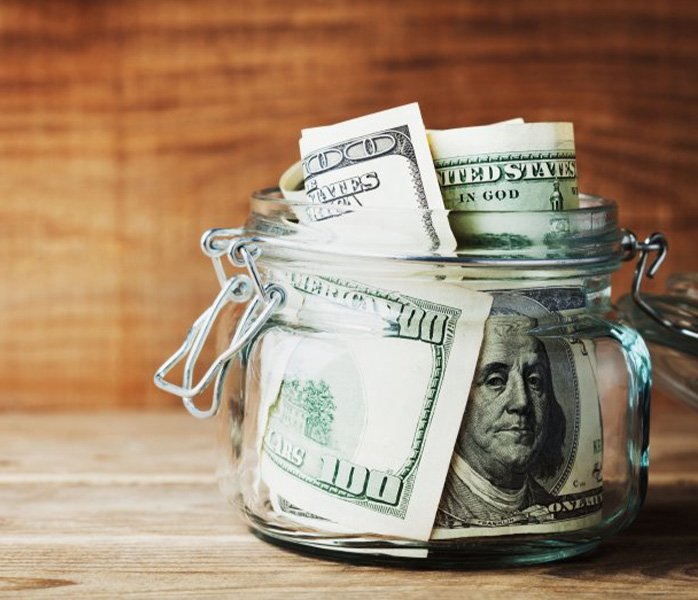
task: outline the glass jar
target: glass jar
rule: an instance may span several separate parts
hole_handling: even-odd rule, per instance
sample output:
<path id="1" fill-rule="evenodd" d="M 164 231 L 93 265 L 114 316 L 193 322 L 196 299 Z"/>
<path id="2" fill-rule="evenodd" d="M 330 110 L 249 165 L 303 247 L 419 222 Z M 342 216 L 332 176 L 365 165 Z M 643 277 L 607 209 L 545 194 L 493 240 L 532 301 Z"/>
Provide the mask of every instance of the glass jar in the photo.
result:
<path id="1" fill-rule="evenodd" d="M 611 303 L 611 275 L 625 259 L 654 250 L 619 229 L 615 203 L 583 195 L 580 209 L 561 212 L 495 213 L 370 209 L 348 213 L 338 206 L 334 215 L 351 222 L 351 228 L 323 227 L 305 217 L 318 207 L 284 201 L 276 190 L 254 193 L 249 220 L 243 229 L 215 229 L 203 235 L 202 250 L 212 258 L 222 291 L 196 322 L 183 346 L 155 374 L 158 386 L 181 397 L 195 417 L 218 416 L 220 437 L 219 483 L 223 492 L 262 539 L 312 554 L 355 561 L 450 566 L 539 563 L 582 554 L 629 525 L 640 511 L 647 486 L 650 365 L 647 348 L 638 333 L 615 319 Z M 220 354 L 196 385 L 192 385 L 196 361 L 216 320 Z M 417 235 L 418 223 L 451 228 L 458 246 L 440 249 L 432 236 Z M 201 411 L 192 400 L 215 380 L 212 406 Z M 167 382 L 164 376 L 186 357 L 182 386 Z M 227 275 L 225 259 L 247 273 Z"/>
<path id="2" fill-rule="evenodd" d="M 652 358 L 654 384 L 659 390 L 684 402 L 694 408 L 698 408 L 698 272 L 673 274 L 668 278 L 665 293 L 647 295 L 638 303 L 631 294 L 624 297 L 619 301 L 619 309 L 624 319 L 639 331 L 648 344 Z"/>

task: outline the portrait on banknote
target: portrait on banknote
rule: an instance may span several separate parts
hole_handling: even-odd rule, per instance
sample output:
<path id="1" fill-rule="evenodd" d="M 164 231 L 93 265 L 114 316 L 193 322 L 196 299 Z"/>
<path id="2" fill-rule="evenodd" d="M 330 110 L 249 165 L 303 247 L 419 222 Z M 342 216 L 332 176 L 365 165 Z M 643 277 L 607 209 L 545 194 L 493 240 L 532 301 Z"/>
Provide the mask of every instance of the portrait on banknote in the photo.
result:
<path id="1" fill-rule="evenodd" d="M 566 340 L 535 335 L 540 323 L 558 319 L 558 311 L 548 310 L 552 300 L 538 294 L 528 295 L 524 292 L 495 294 L 467 404 L 435 522 L 436 530 L 462 531 L 466 536 L 469 528 L 507 528 L 554 523 L 557 527 L 564 521 L 599 511 L 600 485 L 590 477 L 592 483 L 585 485 L 597 491 L 567 512 L 561 500 L 570 500 L 561 490 L 566 488 L 571 471 L 588 470 L 588 452 L 578 453 L 580 442 L 580 412 L 596 412 L 597 397 L 580 396 L 580 388 L 593 392 L 595 387 L 590 380 L 580 386 L 580 376 L 589 379 L 589 349 L 577 353 Z M 555 308 L 562 308 L 557 297 Z"/>

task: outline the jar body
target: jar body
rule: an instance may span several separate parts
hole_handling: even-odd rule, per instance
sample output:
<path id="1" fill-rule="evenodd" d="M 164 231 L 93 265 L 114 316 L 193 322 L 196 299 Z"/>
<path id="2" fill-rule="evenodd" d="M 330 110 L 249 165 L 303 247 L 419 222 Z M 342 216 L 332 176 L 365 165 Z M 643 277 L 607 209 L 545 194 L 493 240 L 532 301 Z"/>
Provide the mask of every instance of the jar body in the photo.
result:
<path id="1" fill-rule="evenodd" d="M 260 264 L 265 279 L 290 291 L 286 307 L 274 314 L 254 341 L 231 364 L 224 388 L 225 406 L 220 412 L 220 447 L 219 480 L 222 490 L 260 537 L 307 552 L 342 559 L 465 567 L 480 564 L 522 564 L 550 561 L 587 552 L 634 521 L 645 495 L 648 463 L 649 355 L 638 333 L 612 320 L 609 274 L 576 269 L 536 270 L 374 262 L 353 263 L 339 258 L 320 265 L 276 257 Z M 405 488 L 397 467 L 386 469 L 376 488 L 372 470 L 361 471 L 362 439 L 382 428 L 385 445 L 374 451 L 389 455 L 407 437 L 412 445 L 434 433 L 434 424 L 419 430 L 409 416 L 418 371 L 437 354 L 433 344 L 409 344 L 398 338 L 390 314 L 400 291 L 422 289 L 434 293 L 444 286 L 475 303 L 488 298 L 479 340 L 446 352 L 450 372 L 467 371 L 468 388 L 457 398 L 466 406 L 455 424 L 456 441 L 450 440 L 447 476 L 431 494 L 439 506 L 428 534 L 419 538 L 384 530 L 343 512 L 342 507 L 386 499 L 386 513 Z M 303 507 L 302 485 L 287 488 L 294 498 L 285 497 L 286 474 L 274 475 L 279 465 L 302 480 L 304 453 L 283 429 L 296 427 L 314 445 L 338 456 L 331 474 L 315 484 L 315 498 Z M 338 486 L 345 492 L 324 515 L 322 495 Z M 427 389 L 436 371 L 431 362 L 424 369 Z M 519 400 L 504 399 L 519 383 Z M 343 389 L 344 400 L 329 393 L 333 386 Z M 229 324 L 220 331 L 225 344 L 232 330 Z M 347 408 L 344 404 L 360 396 L 363 404 Z M 506 492 L 488 504 L 498 489 Z"/>

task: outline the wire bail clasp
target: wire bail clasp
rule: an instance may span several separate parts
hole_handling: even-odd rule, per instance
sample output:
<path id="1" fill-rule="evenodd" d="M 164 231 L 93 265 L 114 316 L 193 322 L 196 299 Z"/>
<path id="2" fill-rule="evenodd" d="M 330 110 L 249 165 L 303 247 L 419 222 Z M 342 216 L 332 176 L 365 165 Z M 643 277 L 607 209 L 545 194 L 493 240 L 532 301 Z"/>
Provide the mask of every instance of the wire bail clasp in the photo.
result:
<path id="1" fill-rule="evenodd" d="M 698 332 L 675 323 L 661 314 L 642 297 L 640 289 L 645 270 L 648 278 L 653 278 L 666 257 L 668 250 L 668 242 L 664 234 L 659 232 L 652 233 L 642 243 L 631 230 L 623 230 L 623 237 L 621 244 L 623 255 L 623 260 L 631 260 L 639 254 L 639 258 L 634 273 L 631 294 L 634 301 L 643 312 L 657 323 L 674 332 L 693 339 L 698 339 Z M 656 256 L 647 269 L 649 258 L 651 252 L 657 252 Z"/>
<path id="2" fill-rule="evenodd" d="M 187 411 L 197 418 L 204 419 L 215 415 L 220 407 L 223 383 L 230 361 L 253 340 L 274 312 L 284 304 L 286 296 L 284 289 L 276 284 L 263 284 L 255 262 L 262 252 L 253 238 L 236 238 L 242 231 L 235 229 L 225 230 L 215 229 L 207 232 L 202 238 L 202 250 L 211 258 L 221 289 L 211 305 L 195 320 L 182 345 L 155 373 L 154 382 L 162 390 L 180 397 Z M 227 349 L 216 358 L 198 382 L 192 386 L 195 365 L 218 315 L 228 303 L 243 303 L 250 300 L 238 324 Z M 200 410 L 192 400 L 204 391 L 215 377 L 215 382 L 211 406 L 206 410 Z M 178 385 L 165 379 L 169 372 L 185 358 L 182 384 Z M 246 268 L 248 274 L 239 274 L 227 277 L 221 259 L 225 255 L 235 267 Z"/>

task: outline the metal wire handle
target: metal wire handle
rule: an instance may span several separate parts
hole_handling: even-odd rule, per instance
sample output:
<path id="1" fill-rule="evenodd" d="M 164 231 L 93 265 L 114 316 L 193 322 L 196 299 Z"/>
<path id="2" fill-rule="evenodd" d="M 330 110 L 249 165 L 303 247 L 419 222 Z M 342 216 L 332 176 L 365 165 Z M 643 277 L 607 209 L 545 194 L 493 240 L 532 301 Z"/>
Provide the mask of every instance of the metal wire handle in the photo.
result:
<path id="1" fill-rule="evenodd" d="M 640 242 L 632 231 L 624 230 L 621 245 L 624 252 L 623 260 L 631 260 L 639 254 L 639 259 L 636 266 L 632 286 L 632 298 L 642 311 L 657 323 L 674 332 L 692 339 L 698 339 L 698 332 L 675 323 L 666 317 L 645 301 L 641 294 L 640 288 L 647 264 L 651 252 L 656 252 L 657 255 L 647 270 L 647 278 L 653 278 L 666 257 L 668 250 L 668 243 L 664 234 L 656 232 L 647 237 L 644 242 Z"/>
<path id="2" fill-rule="evenodd" d="M 211 230 L 204 235 L 201 243 L 203 251 L 211 258 L 221 289 L 212 304 L 198 317 L 189 331 L 182 345 L 155 373 L 154 382 L 162 390 L 180 397 L 187 411 L 197 418 L 204 419 L 215 415 L 220 407 L 223 381 L 231 359 L 255 337 L 272 314 L 284 304 L 286 295 L 282 287 L 276 284 L 263 284 L 255 262 L 262 251 L 250 239 L 234 237 L 242 230 Z M 218 315 L 228 303 L 244 303 L 252 298 L 246 308 L 227 349 L 216 358 L 198 382 L 192 385 L 196 363 Z M 215 382 L 211 406 L 205 410 L 199 409 L 192 400 L 209 386 L 215 376 Z M 185 358 L 182 385 L 173 384 L 165 379 L 169 372 Z M 228 277 L 221 259 L 225 254 L 234 267 L 246 267 L 248 275 L 240 274 Z M 222 236 L 226 241 L 225 248 L 215 242 Z"/>

